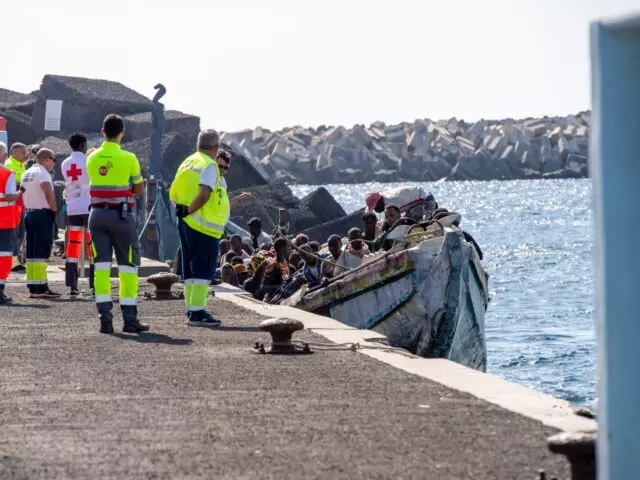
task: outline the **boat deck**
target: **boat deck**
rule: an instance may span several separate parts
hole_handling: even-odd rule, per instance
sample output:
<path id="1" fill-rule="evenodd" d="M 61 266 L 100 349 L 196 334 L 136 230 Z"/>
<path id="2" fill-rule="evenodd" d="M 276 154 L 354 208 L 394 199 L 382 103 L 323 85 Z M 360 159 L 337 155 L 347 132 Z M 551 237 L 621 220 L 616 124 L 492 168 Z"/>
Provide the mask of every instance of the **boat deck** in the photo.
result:
<path id="1" fill-rule="evenodd" d="M 359 352 L 337 349 L 296 356 L 259 355 L 250 351 L 256 341 L 269 341 L 270 337 L 255 327 L 265 316 L 243 307 L 249 301 L 233 294 L 220 294 L 210 302 L 211 312 L 225 323 L 217 330 L 186 327 L 182 300 L 140 301 L 140 319 L 151 324 L 152 332 L 139 335 L 118 334 L 110 336 L 98 334 L 94 303 L 89 300 L 27 300 L 25 285 L 10 282 L 6 291 L 15 299 L 12 307 L 0 307 L 0 479 L 152 478 L 156 479 L 237 478 L 339 478 L 536 479 L 540 468 L 550 477 L 566 478 L 570 474 L 568 461 L 547 451 L 546 438 L 558 430 L 465 393 L 402 370 Z M 296 334 L 296 339 L 327 343 L 327 339 L 307 329 Z M 54 283 L 51 287 L 63 291 L 62 284 Z"/>

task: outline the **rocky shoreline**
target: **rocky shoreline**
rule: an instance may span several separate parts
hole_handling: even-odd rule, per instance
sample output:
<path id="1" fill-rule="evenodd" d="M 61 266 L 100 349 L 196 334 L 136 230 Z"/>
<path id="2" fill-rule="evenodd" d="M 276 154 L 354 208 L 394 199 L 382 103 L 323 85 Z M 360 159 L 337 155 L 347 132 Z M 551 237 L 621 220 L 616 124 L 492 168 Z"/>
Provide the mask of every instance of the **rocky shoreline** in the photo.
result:
<path id="1" fill-rule="evenodd" d="M 420 120 L 391 126 L 378 121 L 369 126 L 304 128 L 295 127 L 273 132 L 263 128 L 222 134 L 223 147 L 232 153 L 232 166 L 226 178 L 230 195 L 250 190 L 272 219 L 262 218 L 266 229 L 276 217 L 278 208 L 284 208 L 288 211 L 291 231 L 304 231 L 313 239 L 324 241 L 331 232 L 344 235 L 350 227 L 358 225 L 361 211 L 347 214 L 325 189 L 320 187 L 303 199 L 296 198 L 287 184 L 301 183 L 310 184 L 407 181 L 412 182 L 429 182 L 445 178 L 451 180 L 475 180 L 551 178 L 578 178 L 588 176 L 587 156 L 590 111 L 564 117 L 493 121 L 484 120 L 471 124 L 453 119 L 445 121 Z M 0 116 L 6 117 L 9 142 L 38 143 L 54 150 L 58 159 L 55 180 L 61 180 L 60 163 L 71 153 L 66 139 L 72 131 L 81 130 L 88 135 L 91 147 L 102 143 L 100 129 L 104 116 L 109 113 L 119 113 L 125 120 L 126 134 L 122 147 L 138 155 L 144 175 L 148 176 L 152 126 L 152 100 L 118 82 L 56 75 L 45 75 L 38 90 L 27 95 L 0 88 Z M 200 126 L 200 117 L 167 109 L 161 148 L 161 178 L 166 185 L 171 182 L 180 163 L 193 151 Z M 60 132 L 44 131 L 45 106 L 48 99 L 63 101 Z M 251 216 L 265 217 L 265 210 L 251 202 L 232 208 L 232 220 L 244 227 Z M 56 186 L 57 194 L 61 198 L 61 186 Z"/>
<path id="2" fill-rule="evenodd" d="M 508 119 L 496 121 L 486 120 L 470 123 L 455 119 L 433 121 L 428 119 L 394 125 L 376 122 L 368 126 L 358 125 L 348 129 L 343 126 L 308 128 L 298 126 L 273 132 L 263 128 L 224 134 L 223 140 L 248 159 L 264 176 L 289 183 L 313 184 L 379 182 L 454 180 L 485 180 L 563 178 L 580 178 L 588 176 L 588 148 L 590 111 L 564 117 L 531 118 L 520 120 Z"/>

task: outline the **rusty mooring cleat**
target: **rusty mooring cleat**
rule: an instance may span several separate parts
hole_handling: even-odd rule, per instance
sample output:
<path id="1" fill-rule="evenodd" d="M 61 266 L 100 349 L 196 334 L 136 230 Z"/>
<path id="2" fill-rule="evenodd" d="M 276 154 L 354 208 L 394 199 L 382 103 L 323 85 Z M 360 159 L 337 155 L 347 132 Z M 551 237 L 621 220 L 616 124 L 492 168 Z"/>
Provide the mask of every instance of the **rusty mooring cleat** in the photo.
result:
<path id="1" fill-rule="evenodd" d="M 257 353 L 284 354 L 308 354 L 313 353 L 310 349 L 308 344 L 303 344 L 303 346 L 298 346 L 292 343 L 292 336 L 294 332 L 304 329 L 304 325 L 300 320 L 277 318 L 263 320 L 259 325 L 260 329 L 270 333 L 272 338 L 272 345 L 269 351 L 265 350 L 263 343 L 256 342 L 254 349 Z"/>
<path id="2" fill-rule="evenodd" d="M 596 480 L 596 432 L 564 432 L 552 436 L 548 438 L 548 446 L 551 452 L 565 455 L 568 459 L 571 465 L 572 480 Z"/>
<path id="3" fill-rule="evenodd" d="M 155 290 L 153 298 L 159 300 L 179 298 L 172 293 L 171 288 L 174 283 L 178 282 L 179 278 L 176 274 L 167 272 L 163 273 L 157 273 L 152 275 L 147 278 L 147 282 L 152 284 L 155 286 Z"/>

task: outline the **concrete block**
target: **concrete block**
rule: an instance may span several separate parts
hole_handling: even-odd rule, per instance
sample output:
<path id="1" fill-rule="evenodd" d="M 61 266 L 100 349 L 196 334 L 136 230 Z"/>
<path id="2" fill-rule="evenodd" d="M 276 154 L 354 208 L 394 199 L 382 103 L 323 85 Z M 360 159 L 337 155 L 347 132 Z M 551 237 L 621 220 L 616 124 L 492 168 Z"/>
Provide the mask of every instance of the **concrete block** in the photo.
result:
<path id="1" fill-rule="evenodd" d="M 564 160 L 555 152 L 550 153 L 552 154 L 547 155 L 543 155 L 541 159 L 542 167 L 541 173 L 548 173 L 560 170 L 564 167 Z"/>
<path id="2" fill-rule="evenodd" d="M 491 140 L 486 146 L 487 149 L 492 152 L 495 152 L 499 147 L 502 142 L 503 137 L 501 136 L 493 136 Z"/>
<path id="3" fill-rule="evenodd" d="M 539 156 L 536 155 L 534 150 L 526 150 L 520 158 L 521 168 L 523 170 L 528 169 L 535 172 L 541 172 L 542 168 L 542 162 Z"/>
<path id="4" fill-rule="evenodd" d="M 435 181 L 444 178 L 448 177 L 453 167 L 445 160 L 441 157 L 435 156 L 430 159 L 424 162 L 423 167 L 422 180 L 431 181 Z"/>
<path id="5" fill-rule="evenodd" d="M 35 143 L 40 137 L 39 133 L 34 130 L 31 125 L 31 116 L 16 110 L 0 110 L 0 115 L 6 119 L 7 123 L 7 133 L 9 144 L 17 142 L 21 142 L 27 145 Z"/>
<path id="6" fill-rule="evenodd" d="M 323 140 L 331 144 L 335 144 L 347 134 L 347 129 L 341 126 L 333 127 L 323 134 Z"/>
<path id="7" fill-rule="evenodd" d="M 588 127 L 583 125 L 576 127 L 576 129 L 574 135 L 576 137 L 588 137 L 589 133 Z"/>
<path id="8" fill-rule="evenodd" d="M 44 75 L 32 116 L 32 128 L 37 132 L 44 134 L 44 116 L 47 99 L 63 100 L 61 126 L 62 133 L 70 133 L 77 130 L 88 132 L 97 132 L 101 130 L 104 117 L 112 112 L 125 116 L 137 113 L 148 112 L 152 110 L 152 103 L 150 99 L 117 82 L 103 80 L 51 75 Z"/>
<path id="9" fill-rule="evenodd" d="M 253 132 L 252 134 L 251 141 L 254 142 L 259 142 L 263 141 L 265 133 L 262 127 L 256 127 Z"/>
<path id="10" fill-rule="evenodd" d="M 0 111 L 16 111 L 30 117 L 32 116 L 34 107 L 36 102 L 36 97 L 33 95 L 21 93 L 2 88 L 0 88 Z"/>
<path id="11" fill-rule="evenodd" d="M 150 111 L 137 114 L 130 115 L 123 118 L 125 125 L 125 136 L 122 138 L 124 143 L 143 139 L 151 137 L 153 133 L 152 115 Z M 167 110 L 165 114 L 164 133 L 177 132 L 189 136 L 197 135 L 200 130 L 200 121 L 199 117 L 172 110 Z"/>
<path id="12" fill-rule="evenodd" d="M 316 216 L 319 222 L 328 222 L 342 217 L 346 215 L 346 213 L 342 207 L 324 187 L 320 187 L 301 199 L 300 204 L 301 206 L 305 206 L 310 209 L 312 213 Z"/>
<path id="13" fill-rule="evenodd" d="M 456 138 L 457 143 L 460 148 L 462 152 L 461 153 L 465 155 L 471 155 L 475 152 L 476 148 L 475 144 L 471 141 L 461 136 L 460 136 Z"/>
<path id="14" fill-rule="evenodd" d="M 519 141 L 515 143 L 514 147 L 515 155 L 519 157 L 523 157 L 521 156 L 528 150 L 529 146 L 522 141 Z"/>

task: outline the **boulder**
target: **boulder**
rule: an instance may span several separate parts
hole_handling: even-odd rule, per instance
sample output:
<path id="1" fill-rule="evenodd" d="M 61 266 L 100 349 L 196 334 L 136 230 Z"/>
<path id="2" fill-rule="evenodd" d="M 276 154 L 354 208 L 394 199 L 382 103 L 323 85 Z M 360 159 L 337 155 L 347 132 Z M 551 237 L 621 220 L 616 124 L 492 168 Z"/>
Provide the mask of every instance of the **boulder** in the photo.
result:
<path id="1" fill-rule="evenodd" d="M 243 202 L 231 209 L 231 220 L 243 228 L 247 229 L 247 222 L 255 216 L 261 219 L 263 228 L 267 233 L 272 233 L 274 229 L 273 224 L 278 225 L 279 208 L 283 208 L 288 212 L 290 233 L 298 232 L 316 225 L 320 222 L 307 205 L 301 205 L 301 201 L 296 197 L 288 186 L 282 183 L 251 187 L 229 192 L 229 198 L 233 198 L 243 192 L 250 192 L 254 198 Z"/>
<path id="2" fill-rule="evenodd" d="M 549 174 L 547 173 L 562 171 L 564 166 L 564 162 L 562 158 L 556 152 L 552 152 L 548 155 L 543 155 L 541 160 L 542 166 L 540 171 L 544 174 Z"/>
<path id="3" fill-rule="evenodd" d="M 452 167 L 449 163 L 439 156 L 435 156 L 430 159 L 424 163 L 423 168 L 423 172 L 420 180 L 434 181 L 439 180 L 448 176 L 451 172 Z"/>
<path id="4" fill-rule="evenodd" d="M 200 131 L 200 121 L 199 117 L 172 110 L 165 111 L 164 133 L 177 132 L 182 134 L 188 137 L 192 137 Z M 152 112 L 145 112 L 127 116 L 123 118 L 125 125 L 125 135 L 123 139 L 123 143 L 139 140 L 151 137 L 153 133 Z"/>
<path id="5" fill-rule="evenodd" d="M 192 135 L 190 138 L 176 132 L 171 132 L 163 135 L 161 142 L 161 155 L 160 172 L 164 181 L 169 184 L 175 176 L 178 167 L 182 161 L 194 151 L 195 139 Z M 135 154 L 139 160 L 143 176 L 147 177 L 150 173 L 151 137 L 123 144 L 122 148 Z"/>
<path id="6" fill-rule="evenodd" d="M 355 227 L 361 228 L 361 218 L 365 208 L 363 208 L 342 217 L 307 229 L 303 231 L 309 238 L 311 240 L 315 240 L 322 243 L 325 243 L 330 235 L 335 234 L 342 236 L 346 236 L 349 229 Z"/>
<path id="7" fill-rule="evenodd" d="M 32 95 L 17 92 L 2 88 L 0 88 L 0 110 L 4 111 L 9 110 L 16 111 L 31 117 L 36 101 L 36 97 Z"/>
<path id="8" fill-rule="evenodd" d="M 37 132 L 44 135 L 44 117 L 47 100 L 63 100 L 61 124 L 61 131 L 68 134 L 74 131 L 97 132 L 101 130 L 104 117 L 109 114 L 114 113 L 124 116 L 137 113 L 152 111 L 152 101 L 120 83 L 113 81 L 51 75 L 45 75 L 42 82 L 33 112 L 32 121 L 32 128 Z"/>
<path id="9" fill-rule="evenodd" d="M 32 129 L 31 124 L 31 117 L 17 110 L 0 110 L 0 116 L 4 117 L 7 121 L 7 134 L 9 143 L 21 142 L 27 145 L 35 143 L 40 138 L 39 134 Z"/>
<path id="10" fill-rule="evenodd" d="M 308 207 L 310 211 L 314 214 L 319 222 L 328 222 L 347 215 L 342 207 L 324 187 L 320 187 L 301 199 L 300 203 L 301 207 Z"/>

